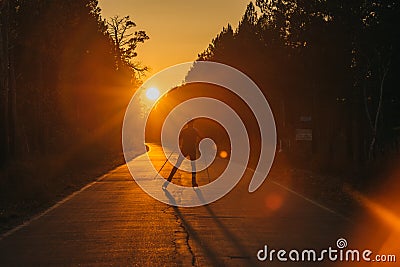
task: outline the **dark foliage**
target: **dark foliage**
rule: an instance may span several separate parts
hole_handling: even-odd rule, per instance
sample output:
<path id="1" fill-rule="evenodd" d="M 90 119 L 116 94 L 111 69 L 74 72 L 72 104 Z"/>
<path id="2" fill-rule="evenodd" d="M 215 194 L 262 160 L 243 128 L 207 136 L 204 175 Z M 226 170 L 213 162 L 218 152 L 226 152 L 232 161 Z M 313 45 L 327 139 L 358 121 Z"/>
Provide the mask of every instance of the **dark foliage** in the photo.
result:
<path id="1" fill-rule="evenodd" d="M 363 1 L 352 1 L 336 0 L 332 1 L 272 0 L 257 0 L 258 14 L 254 5 L 250 3 L 236 31 L 229 25 L 216 37 L 205 51 L 199 55 L 199 60 L 215 61 L 232 65 L 250 76 L 260 87 L 269 101 L 276 118 L 281 148 L 296 156 L 296 162 L 301 163 L 303 167 L 307 164 L 322 169 L 359 171 L 366 166 L 397 153 L 399 148 L 399 128 L 400 124 L 399 55 L 400 30 L 395 22 L 400 13 L 400 6 L 398 2 L 389 0 Z M 311 128 L 313 132 L 313 142 L 295 140 L 296 129 Z M 309 123 L 302 121 L 301 117 L 310 119 Z"/>
<path id="2" fill-rule="evenodd" d="M 11 195 L 15 201 L 38 199 L 38 194 L 43 191 L 56 190 L 55 195 L 61 192 L 63 186 L 70 186 L 71 178 L 61 177 L 67 173 L 73 173 L 84 169 L 97 168 L 105 160 L 112 161 L 121 150 L 120 130 L 125 108 L 139 81 L 135 77 L 135 70 L 127 63 L 121 62 L 116 70 L 115 59 L 121 52 L 107 31 L 106 22 L 101 18 L 97 0 L 70 1 L 54 0 L 2 0 L 0 4 L 0 166 L 0 218 L 3 205 L 9 203 Z M 139 37 L 146 35 L 144 32 L 140 32 Z M 40 184 L 41 190 L 34 186 Z M 140 39 L 135 44 L 145 41 Z"/>

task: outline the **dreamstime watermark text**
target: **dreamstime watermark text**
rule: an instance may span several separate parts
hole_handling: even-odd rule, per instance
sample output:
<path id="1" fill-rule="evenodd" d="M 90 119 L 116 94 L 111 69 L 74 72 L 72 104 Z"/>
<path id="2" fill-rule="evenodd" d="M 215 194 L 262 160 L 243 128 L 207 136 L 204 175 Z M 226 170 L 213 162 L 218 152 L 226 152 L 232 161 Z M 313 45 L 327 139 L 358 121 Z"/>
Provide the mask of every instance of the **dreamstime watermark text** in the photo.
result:
<path id="1" fill-rule="evenodd" d="M 283 249 L 272 249 L 265 245 L 264 248 L 257 252 L 257 257 L 259 261 L 265 261 L 272 262 L 276 261 L 283 262 L 324 262 L 322 261 L 341 262 L 396 262 L 396 255 L 392 254 L 381 255 L 375 254 L 369 249 L 362 250 L 354 249 L 347 249 L 348 244 L 346 239 L 341 238 L 336 241 L 336 247 L 330 247 L 321 250 L 307 249 L 300 250 L 296 249 L 287 250 Z"/>

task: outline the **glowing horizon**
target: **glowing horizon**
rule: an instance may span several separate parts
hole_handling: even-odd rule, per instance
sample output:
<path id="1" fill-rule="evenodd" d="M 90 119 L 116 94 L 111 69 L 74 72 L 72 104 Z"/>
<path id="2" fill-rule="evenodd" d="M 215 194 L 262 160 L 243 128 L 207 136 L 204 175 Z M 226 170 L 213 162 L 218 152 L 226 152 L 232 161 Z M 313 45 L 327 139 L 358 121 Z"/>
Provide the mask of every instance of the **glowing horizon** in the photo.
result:
<path id="1" fill-rule="evenodd" d="M 139 0 L 132 1 L 120 0 L 108 1 L 100 0 L 99 5 L 102 10 L 102 14 L 103 18 L 108 18 L 115 15 L 124 16 L 129 15 L 133 21 L 137 24 L 136 30 L 145 30 L 150 37 L 148 41 L 143 44 L 140 44 L 137 50 L 138 54 L 137 60 L 150 68 L 147 78 L 165 68 L 180 63 L 193 61 L 197 59 L 198 54 L 202 52 L 206 49 L 213 38 L 225 27 L 230 24 L 235 28 L 241 19 L 250 0 L 241 0 L 211 1 L 213 0 L 192 1 L 191 4 L 184 4 L 185 2 L 177 0 L 172 0 L 168 1 L 158 0 L 151 1 Z"/>

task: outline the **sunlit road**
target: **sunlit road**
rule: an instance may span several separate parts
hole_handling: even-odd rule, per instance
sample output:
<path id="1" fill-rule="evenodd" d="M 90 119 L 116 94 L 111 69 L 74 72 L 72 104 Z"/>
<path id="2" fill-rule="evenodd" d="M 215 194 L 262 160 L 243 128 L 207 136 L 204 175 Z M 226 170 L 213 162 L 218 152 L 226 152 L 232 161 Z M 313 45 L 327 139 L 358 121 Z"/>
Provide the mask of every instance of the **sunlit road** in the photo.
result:
<path id="1" fill-rule="evenodd" d="M 0 240 L 0 266 L 200 266 L 266 266 L 308 266 L 307 263 L 281 263 L 276 260 L 262 263 L 257 260 L 256 252 L 266 245 L 272 248 L 279 249 L 335 247 L 337 239 L 344 236 L 350 222 L 339 215 L 269 180 L 255 193 L 249 194 L 247 190 L 250 177 L 244 177 L 236 188 L 226 197 L 208 206 L 196 208 L 174 208 L 154 200 L 141 190 L 131 177 L 126 166 L 122 166 L 107 174 L 90 186 L 71 197 L 46 213 Z M 158 146 L 152 145 L 150 154 L 156 167 L 160 169 L 166 160 Z M 178 174 L 175 183 L 190 183 L 190 174 Z M 199 184 L 205 183 L 212 173 L 212 169 L 208 174 L 199 173 Z M 165 177 L 171 169 L 167 164 L 161 171 Z"/>

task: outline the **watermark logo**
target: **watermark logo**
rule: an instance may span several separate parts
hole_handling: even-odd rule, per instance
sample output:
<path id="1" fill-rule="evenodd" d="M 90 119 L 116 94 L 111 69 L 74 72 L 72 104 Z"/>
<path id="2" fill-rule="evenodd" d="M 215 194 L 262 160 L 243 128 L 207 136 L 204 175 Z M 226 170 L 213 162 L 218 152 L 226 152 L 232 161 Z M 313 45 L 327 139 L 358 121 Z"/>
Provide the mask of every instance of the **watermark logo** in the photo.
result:
<path id="1" fill-rule="evenodd" d="M 339 249 L 343 249 L 347 247 L 348 243 L 347 245 L 347 240 L 343 238 L 339 238 L 341 239 L 338 239 L 336 244 Z"/>
<path id="2" fill-rule="evenodd" d="M 257 259 L 260 261 L 277 262 L 321 262 L 325 261 L 338 262 L 396 262 L 396 255 L 392 254 L 383 255 L 375 254 L 369 249 L 362 250 L 354 249 L 348 249 L 348 244 L 347 239 L 341 238 L 336 241 L 336 248 L 330 247 L 321 250 L 311 249 L 305 249 L 301 250 L 295 249 L 288 250 L 282 249 L 278 250 L 269 248 L 266 244 L 263 249 L 262 249 L 257 252 Z"/>
<path id="3" fill-rule="evenodd" d="M 168 185 L 168 190 L 161 190 L 165 180 L 159 173 L 157 169 L 153 166 L 145 147 L 146 126 L 150 113 L 155 107 L 159 99 L 176 87 L 193 83 L 205 83 L 219 86 L 229 90 L 243 100 L 252 111 L 260 130 L 261 142 L 259 160 L 248 189 L 251 193 L 259 188 L 268 175 L 274 159 L 276 144 L 276 129 L 273 114 L 265 97 L 256 84 L 247 76 L 238 70 L 223 64 L 212 62 L 199 61 L 180 64 L 166 69 L 149 78 L 138 90 L 133 97 L 127 109 L 123 126 L 123 145 L 124 155 L 129 169 L 135 180 L 144 191 L 157 200 L 171 205 L 183 207 L 190 207 L 206 205 L 219 199 L 231 191 L 240 180 L 246 169 L 250 153 L 249 137 L 244 123 L 236 112 L 227 104 L 214 98 L 202 97 L 193 98 L 181 103 L 170 112 L 164 121 L 161 133 L 162 146 L 165 157 L 169 159 L 167 151 L 175 151 L 182 156 L 179 147 L 179 134 L 186 123 L 197 118 L 206 118 L 217 122 L 224 127 L 229 137 L 231 145 L 231 151 L 228 165 L 224 171 L 217 179 L 196 189 L 172 184 Z M 204 167 L 198 171 L 209 167 L 216 157 L 215 142 L 209 138 L 205 138 L 199 143 L 200 158 L 195 161 L 202 162 Z M 146 153 L 138 160 L 131 160 L 136 153 Z M 183 167 L 191 164 L 181 164 L 179 168 L 190 173 L 191 169 Z M 173 166 L 177 162 L 170 162 Z"/>

